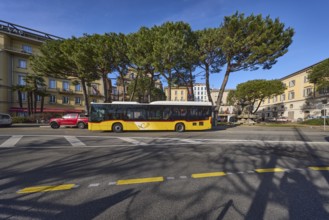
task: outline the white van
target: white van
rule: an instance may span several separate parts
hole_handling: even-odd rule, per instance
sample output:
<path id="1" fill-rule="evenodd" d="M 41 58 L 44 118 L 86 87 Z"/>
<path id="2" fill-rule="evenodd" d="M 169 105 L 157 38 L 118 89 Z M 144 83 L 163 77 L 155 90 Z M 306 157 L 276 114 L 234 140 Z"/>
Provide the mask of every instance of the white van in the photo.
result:
<path id="1" fill-rule="evenodd" d="M 0 113 L 0 126 L 11 126 L 12 124 L 12 119 L 10 115 L 8 114 Z"/>

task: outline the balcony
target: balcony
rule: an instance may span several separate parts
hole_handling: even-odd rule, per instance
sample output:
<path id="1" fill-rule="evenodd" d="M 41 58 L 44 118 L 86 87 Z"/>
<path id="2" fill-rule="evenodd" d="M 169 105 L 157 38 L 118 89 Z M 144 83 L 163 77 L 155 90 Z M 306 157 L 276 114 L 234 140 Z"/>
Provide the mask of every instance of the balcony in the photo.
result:
<path id="1" fill-rule="evenodd" d="M 57 90 L 60 92 L 58 93 L 63 94 L 74 94 L 74 91 L 70 89 L 61 88 Z"/>
<path id="2" fill-rule="evenodd" d="M 24 56 L 28 57 L 32 55 L 32 53 L 24 50 L 22 48 L 16 47 L 4 47 L 6 48 L 2 48 L 2 50 L 6 51 L 12 54 L 23 56 Z"/>

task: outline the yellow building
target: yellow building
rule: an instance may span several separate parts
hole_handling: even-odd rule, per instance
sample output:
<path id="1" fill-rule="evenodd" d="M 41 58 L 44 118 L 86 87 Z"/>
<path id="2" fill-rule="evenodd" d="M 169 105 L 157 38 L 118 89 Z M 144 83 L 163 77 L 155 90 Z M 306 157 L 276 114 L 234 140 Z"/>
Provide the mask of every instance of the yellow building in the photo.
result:
<path id="1" fill-rule="evenodd" d="M 311 116 L 318 117 L 323 116 L 323 103 L 327 103 L 329 95 L 328 90 L 323 90 L 315 93 L 314 84 L 309 82 L 308 77 L 309 72 L 313 67 L 319 63 L 310 66 L 289 75 L 280 79 L 285 85 L 286 89 L 284 93 L 280 95 L 265 99 L 262 103 L 257 113 L 259 117 L 265 120 L 269 118 L 276 118 L 281 116 L 286 117 L 292 121 L 298 121 L 303 120 Z"/>
<path id="2" fill-rule="evenodd" d="M 169 94 L 169 92 L 168 87 L 165 87 L 165 94 L 167 98 L 167 101 L 188 101 L 188 88 L 184 86 L 172 86 L 171 89 L 171 100 L 168 100 Z"/>
<path id="3" fill-rule="evenodd" d="M 19 93 L 12 88 L 18 85 L 22 86 L 26 86 L 25 77 L 33 72 L 31 67 L 29 58 L 33 55 L 39 53 L 40 46 L 47 40 L 51 39 L 56 40 L 62 38 L 49 34 L 45 33 L 18 25 L 3 21 L 0 21 L 0 112 L 11 113 L 11 115 L 26 116 L 27 112 L 27 95 L 25 91 L 20 94 L 23 106 L 21 107 L 19 103 Z M 42 112 L 52 114 L 60 114 L 68 112 L 83 112 L 85 106 L 82 89 L 83 86 L 72 84 L 74 79 L 64 79 L 43 77 L 46 84 L 45 88 L 39 88 L 49 94 L 44 100 L 44 108 Z M 89 100 L 95 102 L 103 102 L 103 85 L 101 80 L 95 82 L 88 88 Z M 40 111 L 40 106 L 41 97 L 37 97 L 38 102 L 37 107 L 37 112 Z"/>

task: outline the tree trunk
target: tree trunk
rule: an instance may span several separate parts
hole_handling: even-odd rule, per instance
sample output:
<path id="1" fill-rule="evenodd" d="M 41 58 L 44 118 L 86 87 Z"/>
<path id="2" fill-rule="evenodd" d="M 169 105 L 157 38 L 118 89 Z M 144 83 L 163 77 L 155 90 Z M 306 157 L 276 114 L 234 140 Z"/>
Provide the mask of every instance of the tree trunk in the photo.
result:
<path id="1" fill-rule="evenodd" d="M 218 97 L 216 103 L 215 111 L 218 112 L 220 107 L 222 103 L 223 94 L 225 90 L 226 85 L 228 81 L 230 72 L 231 72 L 231 67 L 229 62 L 227 65 L 227 67 L 226 72 L 220 89 L 219 92 Z"/>
<path id="2" fill-rule="evenodd" d="M 83 77 L 81 80 L 82 90 L 83 88 L 83 93 L 85 104 L 85 112 L 88 116 L 89 114 L 89 99 L 86 86 L 86 83 Z"/>
<path id="3" fill-rule="evenodd" d="M 108 93 L 107 91 L 108 100 L 107 100 L 110 104 L 112 101 L 112 83 L 111 79 L 107 78 L 106 79 L 107 87 Z"/>
<path id="4" fill-rule="evenodd" d="M 44 105 L 44 100 L 45 96 L 42 95 L 41 98 L 40 109 L 40 113 L 43 113 Z"/>
<path id="5" fill-rule="evenodd" d="M 190 76 L 189 85 L 190 88 L 188 89 L 191 89 L 191 94 L 187 94 L 192 96 L 191 97 L 190 99 L 188 96 L 188 101 L 194 101 L 194 97 L 193 82 L 193 78 L 192 69 L 190 69 L 189 72 L 189 78 Z"/>
<path id="6" fill-rule="evenodd" d="M 140 72 L 139 74 L 139 70 L 137 70 L 137 75 L 134 81 L 134 86 L 130 99 L 130 101 L 132 101 L 134 97 L 137 87 L 138 80 Z"/>
<path id="7" fill-rule="evenodd" d="M 107 73 L 102 72 L 103 89 L 104 91 L 104 102 L 107 103 L 109 102 L 108 90 Z"/>
<path id="8" fill-rule="evenodd" d="M 20 108 L 23 108 L 22 93 L 19 89 L 18 91 L 17 89 L 18 95 L 19 104 Z"/>
<path id="9" fill-rule="evenodd" d="M 209 70 L 209 66 L 207 63 L 205 67 L 206 84 L 206 88 L 208 99 L 208 101 L 212 103 L 213 106 L 213 101 L 211 95 L 209 81 L 209 74 L 210 76 Z"/>
<path id="10" fill-rule="evenodd" d="M 171 101 L 171 88 L 172 84 L 171 86 L 172 82 L 172 75 L 170 69 L 168 72 L 168 80 L 167 78 L 168 86 L 168 95 L 167 100 L 170 101 Z"/>

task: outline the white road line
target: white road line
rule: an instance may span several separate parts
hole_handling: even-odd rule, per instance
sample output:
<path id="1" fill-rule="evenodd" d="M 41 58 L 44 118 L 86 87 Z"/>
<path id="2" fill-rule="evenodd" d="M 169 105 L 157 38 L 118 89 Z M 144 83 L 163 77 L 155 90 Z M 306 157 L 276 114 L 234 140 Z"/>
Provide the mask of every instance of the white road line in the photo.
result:
<path id="1" fill-rule="evenodd" d="M 165 179 L 170 180 L 174 180 L 176 178 L 174 177 L 168 177 Z"/>
<path id="2" fill-rule="evenodd" d="M 180 176 L 181 179 L 187 179 L 187 176 Z"/>
<path id="3" fill-rule="evenodd" d="M 0 145 L 0 147 L 5 147 L 3 148 L 10 147 L 14 147 L 17 143 L 23 136 L 19 135 L 14 135 L 12 136 Z"/>
<path id="4" fill-rule="evenodd" d="M 141 141 L 136 140 L 132 138 L 126 137 L 117 137 L 120 139 L 127 142 L 131 143 L 135 145 L 149 145 Z"/>
<path id="5" fill-rule="evenodd" d="M 109 182 L 108 186 L 109 185 L 116 185 L 116 182 Z"/>
<path id="6" fill-rule="evenodd" d="M 78 147 L 87 146 L 82 142 L 77 138 L 78 137 L 73 136 L 64 136 L 65 139 L 74 147 Z"/>
<path id="7" fill-rule="evenodd" d="M 97 183 L 92 183 L 91 185 L 90 183 L 88 187 L 97 187 L 101 184 Z"/>
<path id="8" fill-rule="evenodd" d="M 204 144 L 202 142 L 193 140 L 194 139 L 178 139 L 179 141 L 184 142 L 185 142 L 193 144 Z"/>

